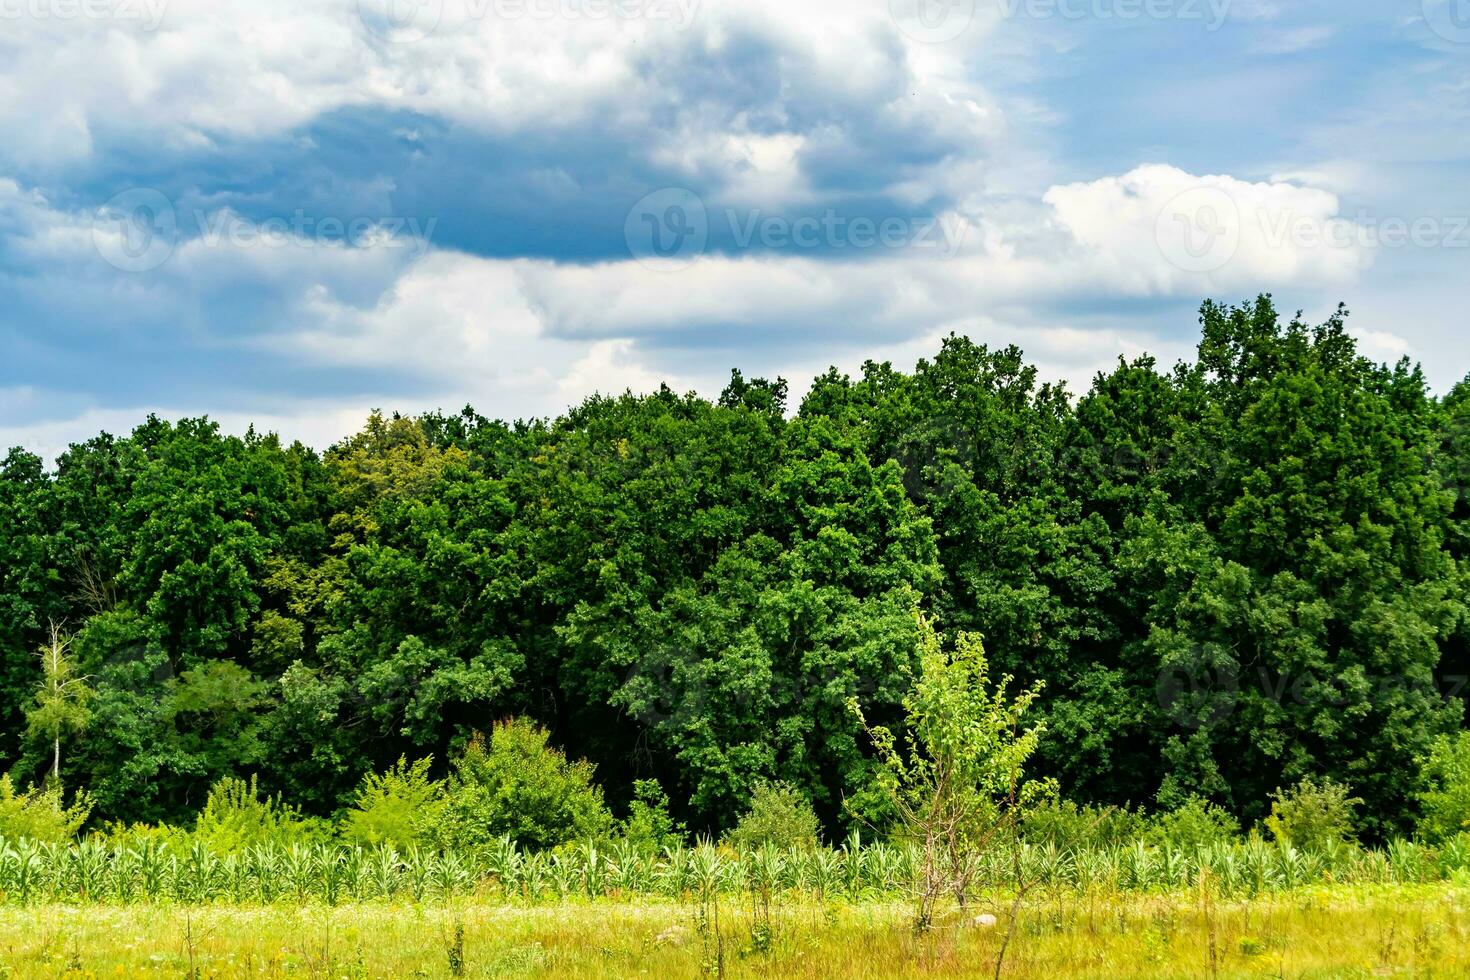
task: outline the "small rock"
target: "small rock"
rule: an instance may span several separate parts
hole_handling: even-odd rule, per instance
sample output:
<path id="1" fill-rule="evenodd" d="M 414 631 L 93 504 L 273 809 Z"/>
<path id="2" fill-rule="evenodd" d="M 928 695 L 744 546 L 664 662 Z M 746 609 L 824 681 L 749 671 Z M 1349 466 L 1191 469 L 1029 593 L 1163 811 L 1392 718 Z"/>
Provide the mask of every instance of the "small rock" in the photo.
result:
<path id="1" fill-rule="evenodd" d="M 682 927 L 678 925 L 673 925 L 663 931 L 656 936 L 654 940 L 655 945 L 663 946 L 666 945 L 678 945 L 682 944 L 686 937 L 686 930 Z"/>
<path id="2" fill-rule="evenodd" d="M 997 918 L 994 914 L 988 913 L 983 913 L 974 917 L 972 921 L 973 926 L 981 928 L 994 928 L 997 923 Z"/>

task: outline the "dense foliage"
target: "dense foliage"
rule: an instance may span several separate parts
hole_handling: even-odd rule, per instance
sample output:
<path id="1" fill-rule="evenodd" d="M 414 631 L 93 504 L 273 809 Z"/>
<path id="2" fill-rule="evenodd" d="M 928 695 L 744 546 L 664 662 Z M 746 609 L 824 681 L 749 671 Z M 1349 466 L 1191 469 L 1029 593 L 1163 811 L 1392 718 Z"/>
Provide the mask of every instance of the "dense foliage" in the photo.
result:
<path id="1" fill-rule="evenodd" d="M 1456 788 L 1420 784 L 1420 762 L 1434 756 L 1440 778 L 1463 767 L 1453 745 L 1470 637 L 1463 594 L 1470 543 L 1470 385 L 1436 399 L 1413 364 L 1377 365 L 1358 355 L 1340 314 L 1319 327 L 1282 322 L 1266 297 L 1244 307 L 1203 306 L 1197 360 L 1164 371 L 1149 357 L 1120 362 L 1078 397 L 1040 380 L 1016 348 L 993 350 L 956 336 L 910 373 L 870 362 L 856 378 L 828 371 L 793 410 L 784 383 L 734 376 L 716 402 L 671 391 L 591 399 L 556 420 L 504 424 L 474 414 L 370 418 L 362 432 L 323 453 L 253 432 L 229 437 L 208 420 L 146 421 L 125 439 L 103 434 L 64 453 L 53 469 L 19 448 L 0 462 L 0 760 L 19 788 L 56 774 L 69 796 L 85 789 L 92 822 L 192 821 L 220 780 L 258 778 L 260 793 L 287 801 L 281 819 L 324 817 L 366 801 L 354 832 L 363 844 L 401 843 L 417 835 L 414 795 L 455 787 L 468 824 L 510 828 L 502 801 L 517 793 L 575 824 L 606 826 L 635 800 L 668 793 L 675 819 L 697 832 L 730 829 L 758 786 L 794 787 L 837 840 L 855 820 L 845 802 L 873 792 L 882 773 L 861 721 L 898 730 L 921 653 L 920 611 L 952 630 L 982 633 L 992 671 L 1046 691 L 1033 710 L 1048 733 L 1028 767 L 1077 803 L 1161 806 L 1212 820 L 1264 818 L 1274 790 L 1310 776 L 1343 788 L 1365 840 L 1412 828 L 1422 801 L 1449 830 Z M 548 742 L 567 754 L 544 772 L 513 762 Z M 402 759 L 394 785 L 362 781 Z M 513 715 L 546 726 L 495 727 Z"/>

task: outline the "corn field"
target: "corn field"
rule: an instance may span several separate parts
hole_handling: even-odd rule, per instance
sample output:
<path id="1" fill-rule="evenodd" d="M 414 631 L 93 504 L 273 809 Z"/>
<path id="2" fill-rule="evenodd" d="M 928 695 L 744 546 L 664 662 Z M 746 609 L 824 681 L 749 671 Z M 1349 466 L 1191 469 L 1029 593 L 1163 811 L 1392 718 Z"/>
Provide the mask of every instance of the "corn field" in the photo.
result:
<path id="1" fill-rule="evenodd" d="M 622 843 L 570 847 L 553 852 L 526 852 L 507 839 L 478 855 L 327 845 L 261 845 L 222 855 L 199 843 L 183 847 L 150 841 L 130 847 L 97 839 L 66 845 L 0 839 L 0 902 L 11 904 L 106 902 L 256 903 L 299 902 L 431 901 L 463 896 L 531 902 L 657 896 L 675 899 L 740 894 L 768 896 L 790 894 L 817 901 L 898 898 L 909 893 L 921 862 L 917 848 L 880 844 L 789 852 L 768 848 L 740 853 L 708 844 L 672 847 L 657 855 Z M 1256 839 L 1189 850 L 1140 843 L 1112 849 L 1080 850 L 1027 843 L 974 856 L 976 889 L 1005 891 L 1020 885 L 1059 889 L 1164 892 L 1194 887 L 1204 875 L 1221 894 L 1241 897 L 1313 884 L 1408 884 L 1441 881 L 1470 866 L 1470 848 L 1456 840 L 1438 849 L 1400 840 L 1379 851 L 1344 845 L 1311 851 Z"/>

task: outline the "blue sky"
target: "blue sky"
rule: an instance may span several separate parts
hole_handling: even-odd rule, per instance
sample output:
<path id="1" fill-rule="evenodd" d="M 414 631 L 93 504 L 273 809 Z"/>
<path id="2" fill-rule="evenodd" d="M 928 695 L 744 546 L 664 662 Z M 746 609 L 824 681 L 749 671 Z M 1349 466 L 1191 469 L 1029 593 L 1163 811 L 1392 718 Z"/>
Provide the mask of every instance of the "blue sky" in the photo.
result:
<path id="1" fill-rule="evenodd" d="M 251 422 L 323 446 L 357 428 L 367 410 L 476 407 L 503 418 L 550 414 L 592 392 L 671 385 L 716 394 L 731 367 L 789 377 L 797 391 L 829 363 L 851 370 L 870 356 L 909 366 L 951 331 L 1023 347 L 1046 374 L 1079 386 L 1122 353 L 1188 357 L 1200 299 L 1243 300 L 1262 290 L 1317 319 L 1345 300 L 1366 354 L 1419 359 L 1439 390 L 1470 372 L 1464 312 L 1470 268 L 1470 0 L 646 0 L 0 0 L 0 440 L 50 454 L 101 429 L 125 431 L 147 414 L 209 414 L 236 430 Z"/>

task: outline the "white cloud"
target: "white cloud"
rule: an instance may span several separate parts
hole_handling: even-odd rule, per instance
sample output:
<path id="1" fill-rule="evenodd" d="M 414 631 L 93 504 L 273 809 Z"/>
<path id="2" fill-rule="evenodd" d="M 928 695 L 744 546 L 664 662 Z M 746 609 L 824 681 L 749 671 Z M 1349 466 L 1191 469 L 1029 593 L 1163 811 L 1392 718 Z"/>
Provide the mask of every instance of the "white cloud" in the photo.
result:
<path id="1" fill-rule="evenodd" d="M 830 253 L 707 255 L 676 273 L 660 272 L 629 261 L 585 266 L 526 263 L 521 272 L 529 303 L 554 335 L 569 337 L 657 336 L 663 344 L 675 333 L 697 343 L 701 333 L 739 324 L 763 342 L 781 346 L 784 332 L 798 329 L 822 346 L 845 334 L 859 341 L 906 335 L 998 307 L 1046 308 L 1069 298 L 1234 296 L 1268 288 L 1332 286 L 1351 282 L 1371 262 L 1371 243 L 1353 223 L 1338 216 L 1334 194 L 1284 182 L 1253 183 L 1226 176 L 1195 176 L 1173 167 L 1150 165 L 1113 177 L 1054 187 L 1032 208 L 1011 207 L 946 218 L 963 223 L 954 258 L 914 248 L 868 250 L 859 261 L 834 261 Z M 1207 217 L 1224 225 L 1199 227 Z"/>
<path id="2" fill-rule="evenodd" d="M 1371 251 L 1352 223 L 1338 216 L 1338 199 L 1330 192 L 1283 182 L 1248 182 L 1226 175 L 1195 176 L 1167 165 L 1144 165 L 1120 176 L 1054 187 L 1044 197 L 1061 223 L 1118 286 L 1126 291 L 1150 294 L 1189 291 L 1205 294 L 1267 288 L 1278 285 L 1319 285 L 1351 282 L 1371 261 Z"/>
<path id="3" fill-rule="evenodd" d="M 1370 359 L 1392 363 L 1411 353 L 1411 345 L 1406 339 L 1390 331 L 1369 329 L 1358 327 L 1349 327 L 1347 332 L 1356 339 L 1359 352 Z"/>
<path id="4" fill-rule="evenodd" d="M 523 287 L 524 262 L 488 260 L 456 253 L 436 253 L 403 276 L 375 308 L 365 311 L 337 302 L 329 294 L 317 297 L 305 318 L 315 325 L 299 332 L 264 338 L 262 342 L 285 355 L 327 366 L 349 365 L 389 372 L 409 372 L 430 382 L 436 391 L 434 405 L 456 407 L 470 401 L 483 412 L 508 418 L 553 415 L 593 393 L 617 393 L 626 388 L 651 391 L 662 379 L 676 384 L 677 379 L 657 374 L 638 362 L 632 342 L 626 338 L 569 339 L 548 334 L 542 321 L 525 298 Z"/>
<path id="5" fill-rule="evenodd" d="M 260 409 L 247 412 L 217 411 L 208 407 L 164 401 L 120 408 L 91 408 L 71 416 L 21 425 L 0 423 L 0 456 L 11 446 L 19 446 L 39 456 L 49 465 L 72 444 L 82 442 L 102 432 L 120 435 L 129 433 L 152 413 L 166 419 L 207 415 L 229 433 L 244 434 L 252 425 L 257 432 L 275 432 L 288 442 L 298 440 L 309 446 L 322 449 L 361 428 L 370 411 L 379 406 L 367 401 L 339 401 L 320 399 L 299 399 L 278 405 L 276 410 Z"/>

